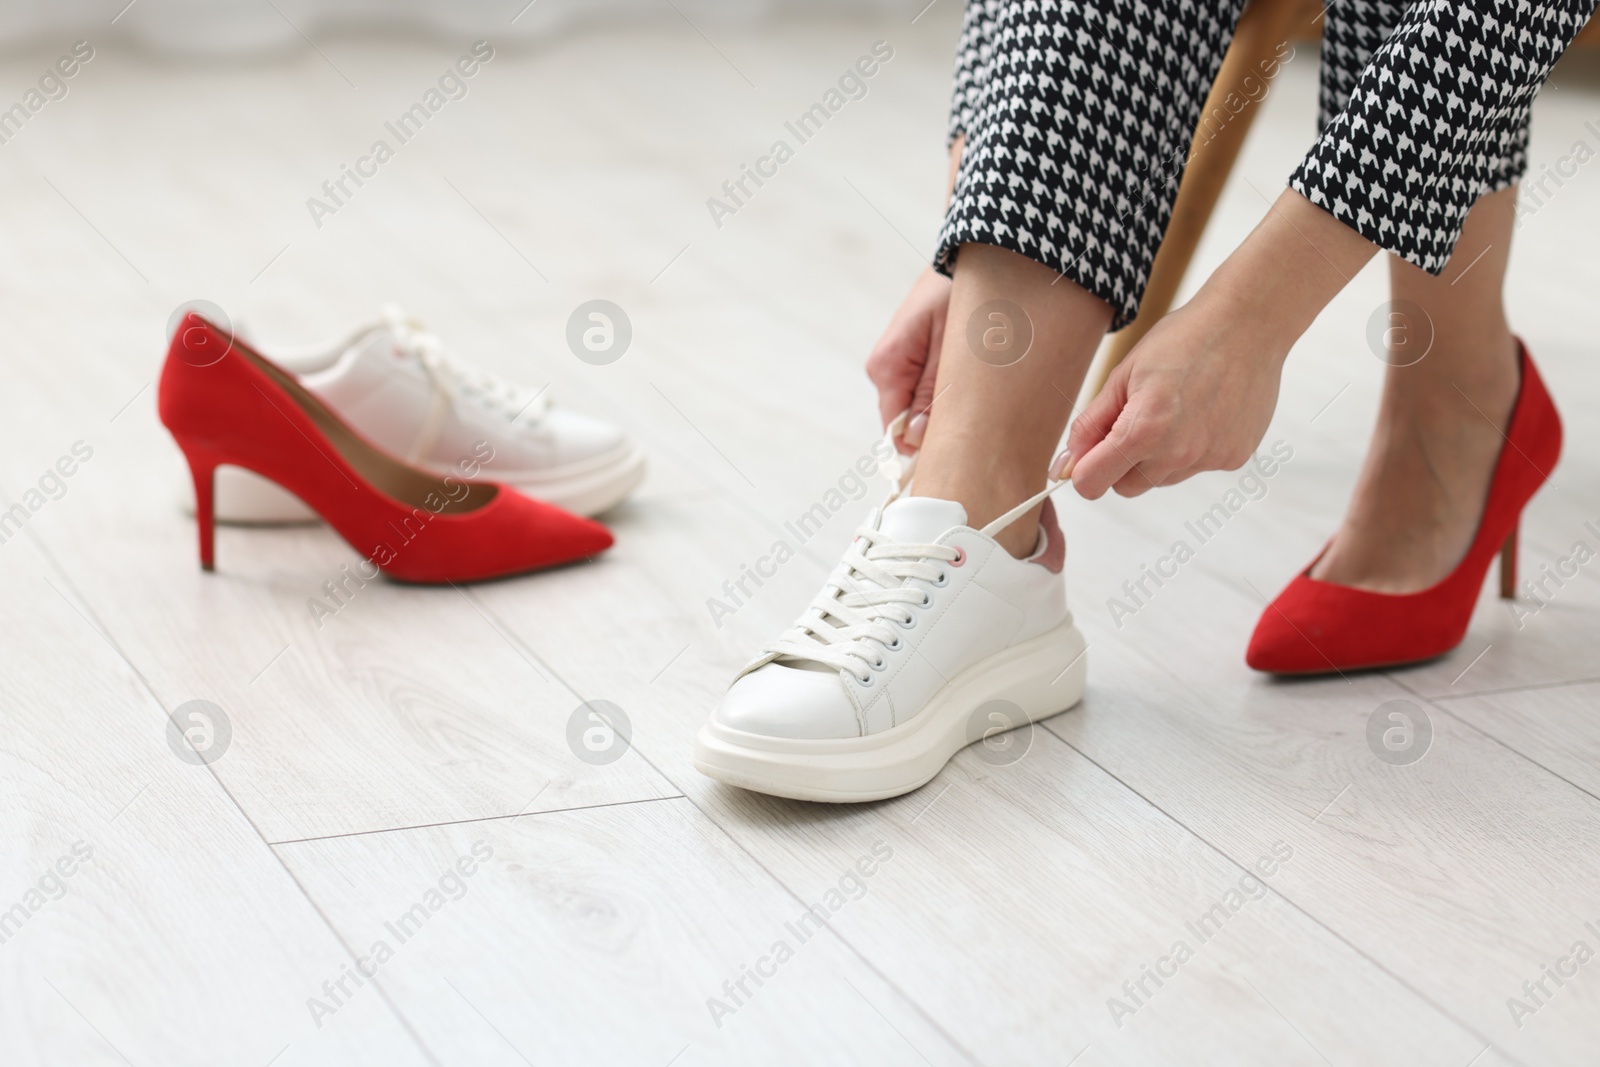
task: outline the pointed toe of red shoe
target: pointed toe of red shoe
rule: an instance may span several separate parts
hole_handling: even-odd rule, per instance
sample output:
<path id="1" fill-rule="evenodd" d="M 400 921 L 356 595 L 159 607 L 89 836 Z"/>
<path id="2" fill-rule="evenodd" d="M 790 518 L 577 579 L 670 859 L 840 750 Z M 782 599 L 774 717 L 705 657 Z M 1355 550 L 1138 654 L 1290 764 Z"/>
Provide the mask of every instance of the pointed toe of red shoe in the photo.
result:
<path id="1" fill-rule="evenodd" d="M 590 558 L 612 547 L 614 540 L 612 532 L 602 523 L 567 511 L 555 505 L 524 496 L 512 490 L 503 488 L 504 492 L 515 497 L 521 509 L 520 522 L 524 527 L 538 533 L 533 539 L 539 560 L 532 567 L 547 566 Z"/>
<path id="2" fill-rule="evenodd" d="M 386 574 L 400 581 L 421 584 L 480 581 L 505 578 L 588 559 L 610 548 L 615 541 L 609 529 L 597 521 L 572 514 L 559 507 L 525 496 L 502 483 L 494 500 L 467 519 L 450 515 L 438 515 L 416 536 L 408 539 L 382 563 Z"/>
<path id="3" fill-rule="evenodd" d="M 600 523 L 591 519 L 584 518 L 585 532 L 580 542 L 584 557 L 592 556 L 611 548 L 615 542 L 614 536 L 609 529 Z"/>
<path id="4" fill-rule="evenodd" d="M 1331 671 L 1334 667 L 1313 641 L 1278 604 L 1288 597 L 1300 580 L 1296 580 L 1284 593 L 1265 610 L 1257 623 L 1246 651 L 1246 664 L 1254 670 L 1277 674 L 1301 674 Z"/>
<path id="5" fill-rule="evenodd" d="M 1307 571 L 1296 577 L 1263 612 L 1247 650 L 1246 663 L 1256 670 L 1279 675 L 1321 674 L 1372 669 L 1425 661 L 1446 653 L 1462 641 L 1482 574 L 1446 581 L 1420 593 L 1405 595 L 1378 593 L 1312 579 Z"/>

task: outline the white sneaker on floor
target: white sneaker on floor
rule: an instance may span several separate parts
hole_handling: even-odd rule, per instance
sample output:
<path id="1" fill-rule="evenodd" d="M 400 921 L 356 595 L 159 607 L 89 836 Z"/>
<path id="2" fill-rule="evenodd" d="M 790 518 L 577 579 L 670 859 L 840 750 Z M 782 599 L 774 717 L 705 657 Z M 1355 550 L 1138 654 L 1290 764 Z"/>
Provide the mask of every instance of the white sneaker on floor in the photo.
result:
<path id="1" fill-rule="evenodd" d="M 442 351 L 436 338 L 391 305 L 380 316 L 333 343 L 292 350 L 263 349 L 261 353 L 292 374 L 363 436 L 387 451 L 443 476 L 477 468 L 471 475 L 508 483 L 523 493 L 581 515 L 595 515 L 621 502 L 644 478 L 645 455 L 611 424 L 549 404 L 543 392 L 514 384 L 477 369 Z M 293 494 L 245 469 L 224 466 L 216 472 L 216 521 L 236 523 L 316 522 L 316 515 Z"/>
<path id="2" fill-rule="evenodd" d="M 963 506 L 947 500 L 896 495 L 868 519 L 806 613 L 739 675 L 694 742 L 697 769 L 728 784 L 778 796 L 817 801 L 867 801 L 904 794 L 926 783 L 963 747 L 999 729 L 1021 726 L 1068 709 L 1080 700 L 1085 687 L 1085 642 L 1066 606 L 1061 531 L 1048 504 L 1037 551 L 1026 560 L 1014 557 L 992 536 L 1049 495 L 1057 483 L 981 530 L 970 529 Z"/>

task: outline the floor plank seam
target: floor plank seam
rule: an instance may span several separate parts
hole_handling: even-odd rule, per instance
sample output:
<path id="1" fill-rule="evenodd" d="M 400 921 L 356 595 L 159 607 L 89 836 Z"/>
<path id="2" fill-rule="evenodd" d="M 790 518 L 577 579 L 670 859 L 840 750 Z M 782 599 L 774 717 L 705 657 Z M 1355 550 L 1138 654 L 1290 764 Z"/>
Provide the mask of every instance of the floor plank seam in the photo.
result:
<path id="1" fill-rule="evenodd" d="M 1428 1005 L 1465 1034 L 1492 1045 L 1491 1041 L 1425 992 L 1372 956 L 1276 887 L 1268 884 L 1267 891 L 1281 900 L 1323 931 Z M 1248 869 L 1206 837 L 1199 833 L 1178 817 L 1167 811 L 1051 728 L 1051 724 L 1047 721 L 1040 724 L 1046 733 L 1053 736 L 1176 825 L 1239 871 L 1248 873 Z M 1507 1061 L 1522 1067 L 1532 1067 L 1505 1050 L 1499 1049 Z"/>
<path id="2" fill-rule="evenodd" d="M 974 1067 L 984 1067 L 984 1063 L 940 1023 L 919 1000 L 911 996 L 886 974 L 852 942 L 830 926 L 829 933 L 873 974 L 915 1011 L 927 1027 L 946 1041 L 949 1047 L 957 1051 Z M 809 905 L 786 881 L 779 877 L 757 856 L 691 796 L 684 792 L 681 796 L 741 854 L 753 864 L 800 908 L 804 909 Z M 681 786 L 635 743 L 630 746 L 662 779 L 681 790 Z M 552 676 L 570 691 L 581 698 L 583 694 L 552 666 Z"/>
<path id="3" fill-rule="evenodd" d="M 1417 698 L 1431 705 L 1437 710 L 1529 764 L 1599 803 L 1600 795 L 1542 763 L 1537 759 L 1480 726 L 1462 717 L 1449 708 L 1442 705 L 1437 699 L 1427 697 L 1395 677 L 1395 683 Z"/>
<path id="4" fill-rule="evenodd" d="M 1600 683 L 1600 676 L 1547 682 L 1467 692 L 1444 694 L 1426 697 L 1431 702 L 1461 700 L 1470 698 L 1530 692 Z M 1403 684 L 1398 676 L 1392 673 L 1388 676 L 1398 684 Z"/>
<path id="5" fill-rule="evenodd" d="M 275 848 L 267 843 L 268 850 L 284 872 L 291 880 L 327 928 L 339 946 L 343 948 L 352 964 L 359 970 L 362 957 L 338 929 L 317 901 Z M 417 1030 L 410 1019 L 398 1006 L 376 975 L 367 980 L 377 989 L 379 996 L 400 1024 L 416 1043 L 419 1049 L 435 1067 L 445 1066 Z"/>
<path id="6" fill-rule="evenodd" d="M 266 838 L 259 827 L 218 774 L 215 762 L 204 764 L 209 776 L 289 879 L 338 945 L 343 948 L 352 964 L 359 964 L 359 955 L 340 933 L 320 906 Z M 93 618 L 85 617 L 133 672 L 139 684 L 155 704 L 169 720 L 171 713 L 144 674 L 128 658 L 120 646 L 106 631 L 91 603 L 78 589 L 54 555 L 38 535 L 29 529 L 35 544 L 60 579 L 70 588 Z M 386 990 L 374 979 L 380 997 L 421 1053 L 436 1067 L 444 1066 Z"/>
<path id="7" fill-rule="evenodd" d="M 639 805 L 686 798 L 682 793 L 668 795 L 550 809 L 528 812 L 521 812 L 418 824 L 384 827 L 340 833 L 266 842 L 273 848 L 282 846 L 429 829 L 561 814 L 583 811 Z"/>

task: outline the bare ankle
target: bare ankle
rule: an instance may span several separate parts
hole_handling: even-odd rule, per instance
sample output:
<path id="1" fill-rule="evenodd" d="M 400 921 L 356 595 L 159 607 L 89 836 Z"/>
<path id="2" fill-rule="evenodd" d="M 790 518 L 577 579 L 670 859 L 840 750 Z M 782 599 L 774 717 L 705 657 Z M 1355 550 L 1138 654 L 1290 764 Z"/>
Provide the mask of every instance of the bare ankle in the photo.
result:
<path id="1" fill-rule="evenodd" d="M 995 540 L 1013 556 L 1019 559 L 1025 559 L 1033 555 L 1039 545 L 1039 519 L 1037 509 L 1017 520 L 1009 526 L 995 534 Z"/>
<path id="2" fill-rule="evenodd" d="M 1384 416 L 1391 419 L 1420 420 L 1427 422 L 1454 422 L 1465 413 L 1490 420 L 1498 429 L 1504 429 L 1520 387 L 1519 344 L 1508 331 L 1500 339 L 1438 341 L 1425 359 L 1412 366 L 1391 366 L 1385 385 Z"/>

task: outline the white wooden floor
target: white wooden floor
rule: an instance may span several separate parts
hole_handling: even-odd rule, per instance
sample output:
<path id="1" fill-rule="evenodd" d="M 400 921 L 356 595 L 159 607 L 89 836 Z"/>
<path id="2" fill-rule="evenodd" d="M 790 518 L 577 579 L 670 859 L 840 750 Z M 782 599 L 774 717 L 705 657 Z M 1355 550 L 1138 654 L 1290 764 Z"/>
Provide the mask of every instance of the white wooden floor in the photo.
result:
<path id="1" fill-rule="evenodd" d="M 958 5 L 946 1 L 919 19 L 690 27 L 680 20 L 579 31 L 538 47 L 506 48 L 320 230 L 304 204 L 471 44 L 327 38 L 293 59 L 181 70 L 110 44 L 0 154 L 1 498 L 18 501 L 79 440 L 94 453 L 0 550 L 0 1062 L 32 1064 L 942 1064 L 1589 1065 L 1600 1052 L 1600 562 L 1587 565 L 1523 624 L 1487 595 L 1460 651 L 1419 670 L 1281 685 L 1248 672 L 1241 652 L 1258 610 L 1335 527 L 1371 422 L 1382 368 L 1363 338 L 1385 288 L 1375 265 L 1329 309 L 1292 358 L 1269 439 L 1294 448 L 1269 488 L 1133 617 L 1114 624 L 1106 602 L 1238 479 L 1221 473 L 1143 499 L 1088 504 L 1062 493 L 1077 614 L 1093 648 L 1087 701 L 1034 733 L 1020 762 L 995 766 L 969 750 L 918 794 L 849 809 L 781 802 L 720 788 L 691 769 L 690 738 L 737 664 L 807 600 L 869 503 L 856 501 L 719 629 L 704 606 L 867 450 L 876 422 L 861 359 L 930 248 L 940 209 L 944 112 Z M 211 298 L 269 340 L 319 337 L 395 299 L 429 320 L 459 352 L 628 425 L 653 456 L 650 481 L 613 519 L 618 547 L 594 564 L 458 592 L 371 583 L 319 627 L 307 605 L 356 553 L 325 530 L 222 532 L 218 573 L 202 575 L 152 390 L 168 313 L 193 297 Z M 1518 231 L 1510 303 L 1567 416 L 1567 456 L 1523 525 L 1528 573 L 1600 540 L 1599 170 L 1586 164 Z M 1201 258 L 1212 265 L 1258 218 L 1313 132 L 1316 49 L 1303 46 L 1270 96 Z M 704 205 L 880 38 L 895 55 L 854 101 L 718 229 Z M 1539 102 L 1534 168 L 1599 141 L 1600 77 L 1574 67 Z M 617 301 L 633 319 L 634 346 L 610 367 L 580 363 L 562 339 L 570 310 L 595 296 Z M 613 700 L 632 720 L 633 748 L 608 766 L 580 761 L 566 740 L 573 709 L 591 699 Z M 167 744 L 167 716 L 192 699 L 223 708 L 232 740 L 211 765 L 182 763 Z M 1431 726 L 1431 748 L 1409 766 L 1381 762 L 1367 744 L 1368 717 L 1398 699 Z M 0 94 L 19 95 L 69 42 L 0 60 Z M 796 935 L 808 906 L 834 907 L 828 928 Z"/>

